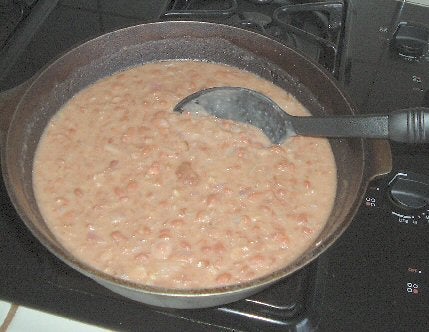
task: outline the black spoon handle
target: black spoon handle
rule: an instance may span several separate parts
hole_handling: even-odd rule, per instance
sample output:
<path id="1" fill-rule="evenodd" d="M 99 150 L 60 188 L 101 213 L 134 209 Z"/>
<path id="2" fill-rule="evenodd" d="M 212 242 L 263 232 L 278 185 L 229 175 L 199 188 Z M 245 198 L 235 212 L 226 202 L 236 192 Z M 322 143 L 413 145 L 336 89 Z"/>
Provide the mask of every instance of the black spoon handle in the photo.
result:
<path id="1" fill-rule="evenodd" d="M 367 114 L 348 116 L 308 117 L 293 117 L 290 120 L 297 135 L 325 137 L 351 137 L 374 138 L 387 138 L 398 142 L 409 143 L 429 143 L 429 108 L 419 107 L 395 111 L 391 113 L 383 115 L 373 115 Z"/>

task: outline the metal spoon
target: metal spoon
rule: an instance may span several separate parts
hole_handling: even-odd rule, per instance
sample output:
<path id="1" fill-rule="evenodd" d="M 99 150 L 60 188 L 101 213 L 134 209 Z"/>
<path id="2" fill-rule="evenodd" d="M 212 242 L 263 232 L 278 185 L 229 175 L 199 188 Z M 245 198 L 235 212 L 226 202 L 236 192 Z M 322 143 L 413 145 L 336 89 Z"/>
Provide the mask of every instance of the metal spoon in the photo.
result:
<path id="1" fill-rule="evenodd" d="M 280 144 L 290 137 L 295 135 L 322 137 L 333 137 L 387 138 L 398 142 L 415 143 L 429 142 L 429 108 L 413 108 L 396 111 L 388 114 L 337 116 L 326 116 L 322 117 L 310 116 L 303 117 L 290 115 L 281 109 L 274 101 L 262 94 L 249 89 L 238 87 L 218 87 L 199 91 L 187 97 L 177 104 L 174 110 L 178 112 L 207 113 L 219 118 L 247 123 L 260 128 L 273 144 Z"/>

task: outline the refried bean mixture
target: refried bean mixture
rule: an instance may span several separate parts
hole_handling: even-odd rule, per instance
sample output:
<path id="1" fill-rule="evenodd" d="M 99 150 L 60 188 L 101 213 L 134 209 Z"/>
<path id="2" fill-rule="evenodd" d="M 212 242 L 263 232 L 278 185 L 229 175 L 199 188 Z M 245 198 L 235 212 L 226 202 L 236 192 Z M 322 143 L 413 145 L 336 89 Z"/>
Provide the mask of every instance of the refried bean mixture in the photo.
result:
<path id="1" fill-rule="evenodd" d="M 303 115 L 309 114 L 294 97 L 271 83 L 251 73 L 224 65 L 194 61 L 169 61 L 148 64 L 125 71 L 104 79 L 78 93 L 50 121 L 38 146 L 34 163 L 33 181 L 38 205 L 47 224 L 58 239 L 75 257 L 95 268 L 116 277 L 151 286 L 183 289 L 216 287 L 244 282 L 268 274 L 289 264 L 311 245 L 324 226 L 331 211 L 336 191 L 336 168 L 330 145 L 326 139 L 295 137 L 280 145 L 271 145 L 261 130 L 251 126 L 211 117 L 176 113 L 171 110 L 181 99 L 198 90 L 216 86 L 241 86 L 259 91 L 271 98 L 290 114 Z"/>

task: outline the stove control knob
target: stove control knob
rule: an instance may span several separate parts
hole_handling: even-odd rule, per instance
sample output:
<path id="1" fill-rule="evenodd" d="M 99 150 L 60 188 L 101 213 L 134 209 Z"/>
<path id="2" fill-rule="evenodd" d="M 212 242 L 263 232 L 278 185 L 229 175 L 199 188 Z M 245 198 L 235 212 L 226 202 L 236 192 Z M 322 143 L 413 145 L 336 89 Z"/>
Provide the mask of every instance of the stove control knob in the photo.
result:
<path id="1" fill-rule="evenodd" d="M 399 25 L 395 34 L 393 38 L 393 45 L 396 49 L 400 55 L 407 57 L 418 58 L 422 56 L 427 49 L 429 40 L 429 31 L 423 27 L 406 24 Z"/>
<path id="2" fill-rule="evenodd" d="M 412 173 L 397 173 L 389 184 L 389 192 L 394 202 L 405 208 L 417 209 L 422 208 L 429 205 L 429 176 L 425 176 L 420 174 Z"/>

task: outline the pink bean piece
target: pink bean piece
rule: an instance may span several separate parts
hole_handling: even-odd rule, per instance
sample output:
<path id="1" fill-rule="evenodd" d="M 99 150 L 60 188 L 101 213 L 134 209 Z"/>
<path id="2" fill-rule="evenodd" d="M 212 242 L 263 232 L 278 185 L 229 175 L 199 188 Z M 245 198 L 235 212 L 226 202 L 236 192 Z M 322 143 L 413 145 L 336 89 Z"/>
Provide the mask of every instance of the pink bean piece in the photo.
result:
<path id="1" fill-rule="evenodd" d="M 199 183 L 200 179 L 199 175 L 196 172 L 193 168 L 191 162 L 186 161 L 188 162 L 182 162 L 177 168 L 175 172 L 176 175 L 178 180 L 182 183 L 188 185 L 196 185 Z"/>
<path id="2" fill-rule="evenodd" d="M 124 234 L 119 231 L 115 231 L 111 233 L 110 236 L 114 241 L 125 241 L 129 238 L 124 235 Z"/>
<path id="3" fill-rule="evenodd" d="M 218 283 L 220 285 L 230 284 L 232 282 L 233 278 L 231 274 L 226 272 L 227 273 L 222 273 L 217 276 L 216 279 L 216 283 Z"/>
<path id="4" fill-rule="evenodd" d="M 170 256 L 173 251 L 173 247 L 171 243 L 167 240 L 161 239 L 154 243 L 151 249 L 151 254 L 154 258 L 158 259 L 165 260 Z"/>

